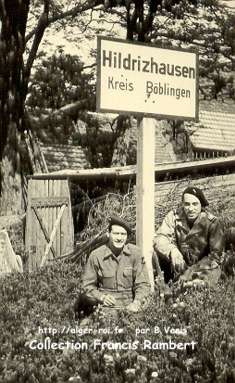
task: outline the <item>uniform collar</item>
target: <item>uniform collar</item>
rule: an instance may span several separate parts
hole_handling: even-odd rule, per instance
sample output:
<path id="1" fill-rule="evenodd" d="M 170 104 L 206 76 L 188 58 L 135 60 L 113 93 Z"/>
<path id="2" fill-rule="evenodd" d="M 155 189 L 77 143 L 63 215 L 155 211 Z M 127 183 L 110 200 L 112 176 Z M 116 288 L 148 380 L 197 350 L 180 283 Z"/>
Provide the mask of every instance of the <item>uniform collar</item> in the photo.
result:
<path id="1" fill-rule="evenodd" d="M 178 207 L 176 214 L 176 218 L 179 222 L 181 226 L 182 226 L 187 230 L 191 231 L 191 232 L 196 230 L 196 232 L 199 225 L 204 223 L 206 217 L 206 213 L 203 211 L 201 211 L 201 212 L 194 222 L 192 227 L 189 226 L 186 216 L 182 207 L 180 207 L 179 209 Z"/>
<path id="2" fill-rule="evenodd" d="M 130 256 L 131 254 L 130 248 L 128 244 L 125 244 L 123 249 L 123 253 L 126 255 Z"/>
<path id="3" fill-rule="evenodd" d="M 103 259 L 105 259 L 109 257 L 110 256 L 115 256 L 115 258 L 117 258 L 113 253 L 108 245 L 109 244 L 105 244 L 104 246 L 103 253 Z M 132 255 L 131 254 L 130 249 L 128 244 L 125 244 L 120 254 L 122 253 L 128 256 Z"/>

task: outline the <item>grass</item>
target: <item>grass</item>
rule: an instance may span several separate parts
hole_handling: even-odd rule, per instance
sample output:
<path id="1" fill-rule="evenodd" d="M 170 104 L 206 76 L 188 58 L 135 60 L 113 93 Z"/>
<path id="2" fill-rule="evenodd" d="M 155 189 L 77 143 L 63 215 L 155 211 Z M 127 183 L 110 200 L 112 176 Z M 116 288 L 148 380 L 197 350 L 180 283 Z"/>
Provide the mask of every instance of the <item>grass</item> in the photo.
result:
<path id="1" fill-rule="evenodd" d="M 11 275 L 0 280 L 0 291 L 1 295 L 0 314 L 1 333 L 0 338 L 0 382 L 8 383 L 33 382 L 47 383 L 52 382 L 144 382 L 235 382 L 235 363 L 235 278 L 225 278 L 213 289 L 206 288 L 198 290 L 194 289 L 182 292 L 174 290 L 168 299 L 162 298 L 157 292 L 152 297 L 147 310 L 137 314 L 129 314 L 121 312 L 111 316 L 101 312 L 95 313 L 83 330 L 74 319 L 73 304 L 80 287 L 79 283 L 81 272 L 81 268 L 72 264 L 59 263 L 31 274 Z M 43 342 L 47 336 L 54 342 L 86 343 L 87 349 L 81 350 L 46 350 L 30 349 L 30 341 Z M 147 339 L 152 345 L 161 342 L 189 343 L 193 341 L 196 343 L 195 349 L 188 347 L 184 350 L 165 350 L 142 348 Z M 116 344 L 132 345 L 139 341 L 135 349 L 112 349 Z M 100 345 L 94 348 L 94 339 L 99 339 Z M 81 331 L 85 332 L 86 327 L 91 333 L 81 335 Z"/>

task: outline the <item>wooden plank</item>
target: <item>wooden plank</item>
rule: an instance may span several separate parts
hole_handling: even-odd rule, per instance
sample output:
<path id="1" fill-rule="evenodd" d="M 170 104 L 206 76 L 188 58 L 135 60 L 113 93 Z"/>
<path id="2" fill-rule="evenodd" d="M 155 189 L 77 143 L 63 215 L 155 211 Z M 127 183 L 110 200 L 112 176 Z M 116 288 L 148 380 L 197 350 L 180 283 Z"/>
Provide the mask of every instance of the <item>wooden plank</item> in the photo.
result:
<path id="1" fill-rule="evenodd" d="M 43 152 L 39 143 L 38 141 L 37 143 L 37 148 L 39 152 L 40 156 L 39 154 L 39 160 L 40 164 L 43 169 L 43 173 L 44 172 L 48 173 L 48 169 L 45 159 Z"/>
<path id="2" fill-rule="evenodd" d="M 59 242 L 60 234 L 60 224 L 59 224 L 57 229 L 54 242 L 56 250 L 56 255 L 57 257 L 61 255 L 60 252 L 60 240 Z M 54 198 L 60 198 L 62 197 L 60 191 L 60 186 L 61 180 L 57 180 L 56 182 L 55 180 L 55 194 Z M 54 211 L 55 215 L 54 218 L 54 222 L 56 221 L 57 217 L 59 214 L 60 209 L 57 205 L 55 208 L 54 206 Z M 60 204 L 63 205 L 65 204 Z"/>
<path id="3" fill-rule="evenodd" d="M 60 206 L 64 204 L 68 204 L 68 197 L 62 197 L 56 196 L 50 197 L 46 197 L 40 196 L 42 197 L 35 197 L 31 199 L 32 203 L 32 206 L 37 207 L 56 207 Z"/>
<path id="4" fill-rule="evenodd" d="M 49 206 L 48 209 L 48 231 L 51 233 L 53 229 L 54 225 L 53 218 L 53 207 Z M 49 193 L 49 197 L 52 197 L 54 194 L 53 186 L 54 180 L 51 180 L 50 178 L 48 185 L 49 189 L 48 187 Z M 53 258 L 50 252 L 48 259 L 49 257 L 49 259 Z M 48 245 L 47 243 L 46 250 Z M 43 256 L 44 258 L 44 255 Z"/>
<path id="5" fill-rule="evenodd" d="M 38 249 L 38 243 L 41 243 L 38 240 L 39 224 L 32 210 L 32 206 L 31 205 L 32 219 L 32 223 L 31 223 L 33 228 L 32 235 L 32 242 L 31 244 L 33 249 L 35 249 L 35 252 L 33 262 L 33 270 L 35 270 L 37 269 L 39 264 L 40 256 Z M 38 183 L 35 179 L 34 182 L 32 184 L 32 191 L 31 198 L 35 197 L 36 194 L 37 196 L 37 187 Z"/>
<path id="6" fill-rule="evenodd" d="M 61 171 L 51 173 L 47 174 L 36 174 L 29 177 L 36 179 L 44 179 L 48 178 L 53 179 L 63 179 L 67 178 L 74 179 L 95 179 L 107 177 L 128 178 L 136 175 L 136 166 L 130 164 L 130 166 L 107 168 L 87 169 L 72 171 L 68 169 Z M 235 166 L 235 155 L 231 156 L 223 157 L 198 161 L 174 162 L 169 163 L 165 164 L 161 164 L 155 165 L 155 176 L 164 174 L 169 173 L 173 174 L 184 173 L 188 172 L 190 175 L 192 171 L 206 170 L 216 168 L 230 168 Z"/>
<path id="7" fill-rule="evenodd" d="M 61 252 L 60 242 L 61 230 L 61 219 L 59 225 L 57 232 L 56 238 L 56 242 L 57 256 L 61 256 L 62 255 Z M 61 192 L 61 180 L 58 180 L 57 183 L 57 195 L 61 197 L 63 197 L 62 193 Z M 59 208 L 58 206 L 56 210 L 57 215 L 58 217 L 59 212 Z M 66 198 L 66 196 L 64 197 L 65 198 Z M 68 204 L 68 199 L 67 202 Z"/>
<path id="8" fill-rule="evenodd" d="M 49 205 L 46 209 L 46 226 L 49 233 L 52 231 L 50 231 L 49 218 L 49 212 L 50 208 Z M 46 188 L 46 194 L 45 194 L 47 198 L 50 196 L 49 191 L 49 187 L 50 179 L 47 179 Z M 45 243 L 45 248 L 42 256 L 42 258 L 45 253 L 45 251 L 47 244 L 47 243 Z"/>
<path id="9" fill-rule="evenodd" d="M 72 214 L 70 195 L 68 180 L 62 180 L 61 185 L 61 193 L 66 196 L 68 196 L 69 203 L 68 204 L 64 213 L 63 218 L 61 221 L 60 227 L 61 231 L 60 241 L 61 245 L 61 255 L 62 255 L 69 252 L 73 250 L 74 244 L 74 230 Z"/>
<path id="10" fill-rule="evenodd" d="M 66 209 L 60 222 L 59 227 L 58 245 L 59 252 L 60 256 L 63 255 L 63 243 L 62 239 L 63 235 L 63 225 L 64 219 L 66 212 Z M 69 197 L 64 191 L 63 185 L 68 181 L 66 180 L 61 179 L 59 183 L 59 192 L 60 196 L 62 196 L 68 198 L 67 201 L 66 208 L 67 210 L 67 206 L 69 206 Z"/>
<path id="11" fill-rule="evenodd" d="M 40 215 L 47 231 L 48 234 L 49 232 L 48 233 L 47 221 L 47 211 L 48 207 L 42 205 L 40 208 Z M 45 249 L 48 242 L 43 233 L 44 232 L 41 232 L 42 236 L 41 237 L 40 256 L 40 262 L 41 264 L 41 260 L 45 252 Z M 42 194 L 40 197 L 47 199 L 47 180 L 43 180 L 42 189 Z"/>
<path id="12" fill-rule="evenodd" d="M 32 217 L 31 202 L 32 186 L 33 180 L 29 180 L 28 185 L 28 203 L 26 217 L 26 239 L 25 237 L 26 245 L 26 253 L 28 258 L 27 259 L 27 263 L 26 267 L 28 271 L 32 271 L 33 269 L 33 264 L 34 254 L 32 246 L 32 242 L 33 226 Z"/>
<path id="13" fill-rule="evenodd" d="M 69 230 L 68 233 L 68 243 L 67 248 L 68 252 L 73 251 L 74 247 L 74 229 L 72 212 L 71 203 L 70 190 L 69 186 L 69 182 L 68 179 L 65 185 L 66 189 L 66 192 L 69 197 L 69 204 L 67 209 L 68 223 Z"/>
<path id="14" fill-rule="evenodd" d="M 66 251 L 67 236 L 68 230 L 68 225 L 66 217 L 67 213 L 67 207 L 65 212 L 64 213 L 62 221 L 61 219 L 60 228 L 60 243 L 61 255 L 63 255 Z M 61 195 L 69 196 L 67 193 L 66 185 L 68 181 L 66 180 L 68 179 L 63 179 L 61 180 L 60 189 Z M 68 204 L 67 206 L 69 206 Z"/>
<path id="15" fill-rule="evenodd" d="M 53 229 L 57 218 L 57 207 L 55 206 L 52 207 L 53 224 Z M 58 180 L 53 180 L 53 198 L 57 197 L 56 196 L 58 183 Z M 56 230 L 54 241 L 54 248 L 56 249 L 56 240 L 57 232 Z M 57 250 L 56 252 L 56 256 L 58 255 Z M 57 229 L 58 231 L 58 228 Z"/>
<path id="16" fill-rule="evenodd" d="M 55 224 L 50 237 L 50 241 L 47 246 L 44 256 L 42 259 L 40 267 L 42 267 L 44 264 L 47 258 L 49 253 L 52 248 L 52 246 L 56 233 L 58 226 L 63 215 L 65 208 L 66 210 L 66 205 L 63 205 L 60 209 L 60 211 L 55 223 Z"/>
<path id="17" fill-rule="evenodd" d="M 33 205 L 32 209 L 34 212 L 37 218 L 41 228 L 42 233 L 43 233 L 45 238 L 48 244 L 50 241 L 50 237 L 44 224 L 44 222 L 43 222 L 39 212 L 38 213 L 37 207 L 36 209 Z M 56 256 L 54 247 L 51 247 L 51 251 L 52 251 L 54 257 Z"/>
<path id="18" fill-rule="evenodd" d="M 69 228 L 70 229 L 69 234 L 69 240 L 68 251 L 73 251 L 74 247 L 74 228 L 72 212 L 71 202 L 70 191 L 69 184 L 69 180 L 67 180 L 66 187 L 69 198 L 68 212 Z"/>
<path id="19" fill-rule="evenodd" d="M 38 220 L 37 216 L 35 214 L 34 210 L 33 202 L 32 203 L 32 208 L 34 215 L 35 222 L 37 225 L 36 236 L 37 234 L 37 263 L 38 267 L 40 265 L 40 261 L 43 253 L 43 246 L 45 241 L 45 237 L 39 221 Z M 41 196 L 43 196 L 43 189 L 44 181 L 42 180 L 36 181 L 35 179 L 35 194 Z M 39 207 L 37 208 L 35 208 L 35 210 L 37 210 L 39 216 L 42 220 L 41 212 L 41 208 Z M 33 197 L 32 199 L 32 200 L 36 197 Z"/>
<path id="20" fill-rule="evenodd" d="M 53 215 L 53 229 L 57 218 L 57 207 L 55 206 L 54 205 L 52 209 Z M 53 198 L 55 198 L 56 197 L 58 181 L 57 180 L 53 180 Z M 56 249 L 56 238 L 57 232 L 56 230 L 54 241 L 54 248 Z M 57 250 L 56 252 L 56 256 L 58 255 Z M 57 229 L 58 231 L 58 228 Z"/>

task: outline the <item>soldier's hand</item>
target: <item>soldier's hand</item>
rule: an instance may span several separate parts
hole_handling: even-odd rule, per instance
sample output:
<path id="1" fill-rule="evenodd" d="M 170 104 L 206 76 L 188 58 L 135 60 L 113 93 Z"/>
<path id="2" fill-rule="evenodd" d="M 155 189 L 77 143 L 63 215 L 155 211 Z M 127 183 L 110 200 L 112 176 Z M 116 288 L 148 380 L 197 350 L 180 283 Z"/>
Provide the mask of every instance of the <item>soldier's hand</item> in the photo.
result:
<path id="1" fill-rule="evenodd" d="M 180 251 L 176 248 L 175 248 L 171 250 L 171 255 L 170 255 L 172 263 L 172 264 L 174 271 L 179 272 L 185 271 L 184 270 L 186 266 L 183 256 Z"/>
<path id="2" fill-rule="evenodd" d="M 126 306 L 126 310 L 130 311 L 131 312 L 138 312 L 140 309 L 141 305 L 140 301 L 136 301 L 138 300 L 134 301 L 128 305 Z"/>
<path id="3" fill-rule="evenodd" d="M 204 280 L 196 278 L 196 279 L 189 281 L 188 281 L 184 283 L 184 287 L 188 287 L 186 288 L 193 287 L 205 287 L 206 283 Z"/>
<path id="4" fill-rule="evenodd" d="M 104 295 L 102 300 L 105 307 L 106 306 L 115 306 L 116 304 L 116 300 L 112 295 L 108 294 L 106 295 Z"/>

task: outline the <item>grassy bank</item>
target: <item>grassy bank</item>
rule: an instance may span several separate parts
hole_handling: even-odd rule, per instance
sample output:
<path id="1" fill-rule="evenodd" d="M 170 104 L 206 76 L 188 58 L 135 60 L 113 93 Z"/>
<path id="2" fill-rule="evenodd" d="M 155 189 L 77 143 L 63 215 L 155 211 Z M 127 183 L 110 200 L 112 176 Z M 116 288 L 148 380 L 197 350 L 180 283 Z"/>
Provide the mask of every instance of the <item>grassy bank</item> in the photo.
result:
<path id="1" fill-rule="evenodd" d="M 15 275 L 0 279 L 0 325 L 2 330 L 0 334 L 0 383 L 37 382 L 43 383 L 56 382 L 142 382 L 228 382 L 235 382 L 235 278 L 224 279 L 214 290 L 209 288 L 179 292 L 173 291 L 173 295 L 166 301 L 157 294 L 153 296 L 148 308 L 145 312 L 137 314 L 129 314 L 118 312 L 116 316 L 103 315 L 102 312 L 96 314 L 85 327 L 79 327 L 79 323 L 74 320 L 73 305 L 75 298 L 79 292 L 79 282 L 81 270 L 73 265 L 59 264 L 33 274 Z M 45 349 L 45 338 L 47 342 L 69 344 L 69 349 Z M 71 344 L 76 345 L 77 349 L 73 349 Z M 37 349 L 42 343 L 43 349 Z M 174 345 L 183 348 L 178 350 Z M 195 342 L 194 348 L 191 342 Z"/>

